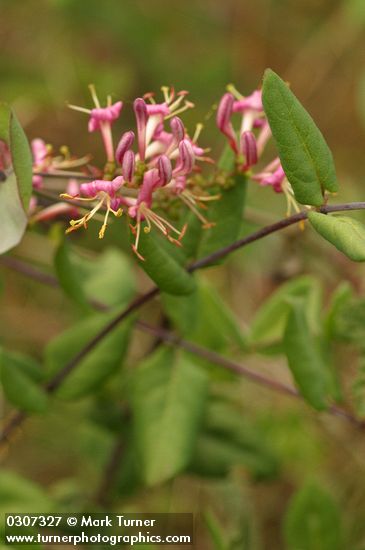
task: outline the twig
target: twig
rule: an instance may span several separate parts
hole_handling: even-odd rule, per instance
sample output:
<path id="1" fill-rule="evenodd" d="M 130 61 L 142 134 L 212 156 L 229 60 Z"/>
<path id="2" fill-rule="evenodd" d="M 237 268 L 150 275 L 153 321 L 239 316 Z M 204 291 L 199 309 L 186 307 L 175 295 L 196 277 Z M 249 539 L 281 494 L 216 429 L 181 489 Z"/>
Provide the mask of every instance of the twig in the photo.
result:
<path id="1" fill-rule="evenodd" d="M 261 385 L 291 396 L 302 399 L 300 393 L 293 387 L 255 372 L 208 349 L 182 339 L 170 332 L 162 328 L 150 326 L 142 321 L 136 321 L 136 327 L 157 337 L 161 340 L 171 345 L 175 345 L 247 378 Z M 67 376 L 88 353 L 102 340 L 104 336 L 133 311 L 151 299 L 158 294 L 159 289 L 155 287 L 135 300 L 120 314 L 116 317 L 93 339 L 44 387 L 48 393 L 53 393 L 62 383 Z M 56 277 L 44 273 L 18 259 L 2 257 L 0 263 L 36 280 L 54 287 L 59 286 Z M 0 445 L 8 441 L 14 430 L 23 423 L 26 417 L 24 412 L 16 412 L 10 419 L 0 435 Z M 333 404 L 326 412 L 344 418 L 363 430 L 365 424 L 349 412 Z M 365 203 L 349 203 L 351 204 L 326 207 L 334 211 L 352 210 L 361 208 L 365 208 Z M 91 301 L 92 305 L 97 309 L 106 310 L 108 306 L 98 301 Z M 195 269 L 193 264 L 191 271 Z M 246 237 L 246 240 L 253 235 Z M 301 217 L 298 221 L 305 218 Z M 260 230 L 257 234 L 264 231 Z"/>

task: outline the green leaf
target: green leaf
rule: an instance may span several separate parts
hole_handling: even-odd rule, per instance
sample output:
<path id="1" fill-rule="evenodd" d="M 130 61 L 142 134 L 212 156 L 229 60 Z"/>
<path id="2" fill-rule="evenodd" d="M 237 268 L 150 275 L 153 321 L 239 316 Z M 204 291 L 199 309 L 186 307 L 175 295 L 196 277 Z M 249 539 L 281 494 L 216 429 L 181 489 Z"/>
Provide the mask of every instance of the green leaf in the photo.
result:
<path id="1" fill-rule="evenodd" d="M 88 260 L 82 258 L 82 272 L 84 279 L 84 291 L 89 300 L 97 300 L 109 306 L 128 304 L 135 292 L 136 288 L 136 282 L 130 259 L 125 253 L 115 248 L 108 248 L 96 258 Z"/>
<path id="2" fill-rule="evenodd" d="M 286 514 L 284 525 L 284 535 L 288 546 L 288 550 L 339 550 L 343 548 L 342 542 L 341 519 L 339 509 L 335 502 L 329 494 L 316 485 L 311 483 L 304 486 L 292 499 Z"/>
<path id="3" fill-rule="evenodd" d="M 5 513 L 13 512 L 18 513 L 32 512 L 37 513 L 46 512 L 51 509 L 51 503 L 49 498 L 41 487 L 35 483 L 26 479 L 12 471 L 2 469 L 0 473 L 0 512 Z"/>
<path id="4" fill-rule="evenodd" d="M 240 328 L 238 321 L 215 289 L 202 279 L 198 279 L 199 283 L 196 291 L 188 296 L 179 297 L 163 294 L 162 299 L 166 314 L 180 332 L 184 336 L 211 349 L 221 350 L 225 349 L 228 345 L 233 343 L 237 345 L 242 349 L 245 345 L 245 341 Z"/>
<path id="5" fill-rule="evenodd" d="M 365 261 L 365 226 L 358 221 L 349 217 L 341 216 L 332 216 L 323 214 L 316 212 L 308 212 L 308 219 L 314 229 L 324 238 L 336 247 L 340 251 L 344 253 L 347 257 L 354 261 Z"/>
<path id="6" fill-rule="evenodd" d="M 54 259 L 54 264 L 56 273 L 60 284 L 65 293 L 76 303 L 80 305 L 87 310 L 92 309 L 84 292 L 82 281 L 80 274 L 73 265 L 70 257 L 71 253 L 71 248 L 67 241 L 63 240 L 58 247 Z"/>
<path id="7" fill-rule="evenodd" d="M 243 217 L 243 212 L 246 193 L 247 182 L 245 174 L 236 174 L 233 179 L 231 187 L 223 188 L 219 191 L 221 198 L 210 203 L 206 214 L 207 220 L 216 224 L 212 227 L 206 229 L 202 232 L 202 236 L 198 254 L 199 258 L 204 257 L 214 252 L 219 249 L 229 245 L 236 241 L 240 233 Z"/>
<path id="8" fill-rule="evenodd" d="M 135 292 L 135 279 L 130 261 L 127 255 L 115 248 L 109 248 L 94 257 L 81 256 L 65 241 L 58 249 L 55 260 L 57 273 L 61 283 L 68 296 L 78 303 L 88 308 L 88 303 L 94 301 L 109 307 L 116 305 L 128 304 Z"/>
<path id="9" fill-rule="evenodd" d="M 364 419 L 365 417 L 365 353 L 363 349 L 360 359 L 360 362 L 356 376 L 356 377 L 352 385 L 352 390 L 353 398 L 356 414 L 360 417 Z"/>
<path id="10" fill-rule="evenodd" d="M 295 300 L 293 299 L 290 304 L 290 312 L 287 321 L 284 337 L 284 345 L 289 367 L 292 373 L 296 383 L 303 397 L 316 409 L 321 410 L 327 408 L 327 396 L 331 387 L 331 379 L 328 366 L 324 362 L 317 339 L 314 338 L 310 331 L 304 307 L 302 300 Z"/>
<path id="11" fill-rule="evenodd" d="M 0 139 L 6 143 L 10 151 L 12 160 L 13 168 L 16 176 L 18 193 L 22 204 L 25 211 L 27 211 L 32 191 L 32 158 L 27 138 L 15 114 L 7 104 L 0 103 Z"/>
<path id="12" fill-rule="evenodd" d="M 228 143 L 225 146 L 223 151 L 219 159 L 218 164 L 218 168 L 223 171 L 230 172 L 234 171 L 236 157 L 234 152 Z"/>
<path id="13" fill-rule="evenodd" d="M 174 258 L 159 242 L 159 238 L 152 233 L 146 235 L 142 230 L 141 233 L 138 250 L 144 259 L 144 261 L 138 260 L 140 266 L 150 277 L 162 291 L 172 294 L 183 295 L 191 293 L 195 288 L 195 280 Z M 135 236 L 131 235 L 133 242 Z M 175 245 L 170 243 L 171 247 Z"/>
<path id="14" fill-rule="evenodd" d="M 333 338 L 341 341 L 350 342 L 361 347 L 363 346 L 365 325 L 365 300 L 355 296 L 352 300 L 347 300 L 337 311 L 334 320 L 333 318 L 332 333 Z"/>
<path id="15" fill-rule="evenodd" d="M 112 330 L 80 363 L 67 377 L 57 391 L 57 395 L 68 400 L 82 397 L 97 390 L 120 368 L 127 351 L 131 327 L 131 322 L 124 322 Z M 96 314 L 81 321 L 58 336 L 47 345 L 45 352 L 45 357 L 48 376 L 50 378 L 62 369 L 116 314 L 111 313 L 105 314 Z"/>
<path id="16" fill-rule="evenodd" d="M 295 279 L 284 284 L 266 300 L 257 312 L 251 324 L 248 340 L 252 346 L 263 345 L 271 345 L 281 340 L 283 335 L 290 307 L 288 302 L 288 298 L 295 297 L 305 297 L 305 308 L 308 321 L 310 327 L 313 332 L 318 332 L 320 318 L 322 307 L 322 290 L 321 286 L 317 280 L 310 276 L 303 276 Z"/>
<path id="17" fill-rule="evenodd" d="M 211 477 L 222 477 L 227 476 L 234 466 L 242 466 L 257 478 L 270 477 L 276 475 L 278 468 L 277 460 L 270 448 L 266 445 L 263 439 L 256 429 L 248 424 L 242 416 L 242 412 L 230 404 L 221 400 L 213 400 L 207 410 L 203 427 L 199 436 L 189 470 L 199 475 Z"/>
<path id="18" fill-rule="evenodd" d="M 286 175 L 293 189 L 295 197 L 299 203 L 320 206 L 323 202 L 323 195 L 324 189 L 334 193 L 338 191 L 335 169 L 331 152 L 320 131 L 311 117 L 285 83 L 276 73 L 268 69 L 265 73 L 263 85 L 263 105 L 278 149 L 281 162 Z"/>
<path id="19" fill-rule="evenodd" d="M 24 133 L 17 119 L 9 106 L 5 104 L 0 104 L 0 140 L 4 142 L 10 151 L 12 162 L 12 166 L 5 181 L 0 183 L 0 253 L 3 253 L 17 245 L 20 241 L 23 235 L 27 225 L 27 213 L 32 187 L 32 163 L 30 151 L 28 143 Z"/>
<path id="20" fill-rule="evenodd" d="M 187 465 L 191 458 L 206 402 L 208 381 L 207 377 L 200 367 L 192 363 L 190 358 L 181 353 L 174 361 L 174 353 L 171 349 L 160 348 L 140 365 L 135 374 L 132 397 L 132 404 L 135 426 L 135 435 L 138 452 L 140 459 L 143 478 L 148 485 L 154 485 L 168 480 L 183 470 Z"/>
<path id="21" fill-rule="evenodd" d="M 341 315 L 341 313 L 346 306 L 351 300 L 353 296 L 353 290 L 351 286 L 347 281 L 343 281 L 336 289 L 332 295 L 330 304 L 328 308 L 324 324 L 325 334 L 329 340 L 336 335 L 336 331 L 337 317 Z"/>
<path id="22" fill-rule="evenodd" d="M 35 412 L 40 413 L 46 410 L 48 403 L 48 397 L 44 390 L 40 387 L 39 382 L 43 378 L 41 370 L 37 363 L 32 359 L 24 355 L 1 350 L 0 353 L 0 364 L 1 382 L 6 398 L 16 407 L 29 412 Z"/>

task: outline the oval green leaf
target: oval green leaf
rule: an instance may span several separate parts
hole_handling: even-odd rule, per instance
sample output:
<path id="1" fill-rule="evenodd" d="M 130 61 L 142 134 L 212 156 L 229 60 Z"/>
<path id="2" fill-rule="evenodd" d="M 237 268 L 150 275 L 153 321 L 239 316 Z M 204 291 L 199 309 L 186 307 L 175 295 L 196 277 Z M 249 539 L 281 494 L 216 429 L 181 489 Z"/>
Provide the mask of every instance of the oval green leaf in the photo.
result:
<path id="1" fill-rule="evenodd" d="M 281 162 L 286 175 L 293 189 L 297 201 L 303 204 L 319 206 L 323 203 L 323 191 L 338 192 L 338 186 L 332 154 L 321 132 L 311 117 L 285 83 L 276 73 L 269 69 L 265 73 L 263 84 L 263 104 L 278 150 Z"/>
<path id="2" fill-rule="evenodd" d="M 365 226 L 360 222 L 352 218 L 344 216 L 332 216 L 323 214 L 316 212 L 308 212 L 308 219 L 315 230 L 323 237 L 349 258 L 354 261 L 365 261 Z"/>
<path id="3" fill-rule="evenodd" d="M 120 367 L 127 351 L 131 327 L 131 322 L 124 322 L 108 334 L 79 364 L 67 377 L 57 391 L 57 395 L 65 399 L 76 399 L 92 393 L 110 378 Z M 81 321 L 58 336 L 47 345 L 45 352 L 45 357 L 47 372 L 49 378 L 61 370 L 116 314 L 111 313 L 105 314 L 96 314 Z"/>
<path id="4" fill-rule="evenodd" d="M 316 409 L 322 410 L 327 408 L 327 397 L 331 390 L 331 378 L 328 366 L 324 361 L 321 353 L 317 339 L 311 334 L 307 320 L 307 316 L 303 300 L 293 300 L 290 303 L 290 310 L 284 335 L 284 346 L 287 357 L 289 367 L 293 375 L 295 381 L 304 399 Z"/>
<path id="5" fill-rule="evenodd" d="M 143 269 L 162 291 L 172 294 L 181 295 L 190 294 L 196 287 L 195 280 L 175 259 L 168 251 L 166 247 L 162 246 L 159 242 L 159 238 L 152 233 L 146 234 L 145 235 L 142 230 L 140 238 L 138 250 L 141 255 L 144 259 L 144 261 L 138 259 L 139 266 Z M 134 235 L 131 236 L 134 242 Z M 171 247 L 175 245 L 170 243 Z"/>
<path id="6" fill-rule="evenodd" d="M 232 244 L 238 237 L 242 226 L 243 214 L 246 192 L 247 182 L 245 174 L 236 174 L 232 179 L 232 186 L 225 189 L 220 189 L 221 199 L 211 202 L 208 208 L 206 216 L 209 221 L 216 225 L 203 231 L 198 253 L 199 258 L 205 257 L 219 249 Z M 213 263 L 221 263 L 222 259 L 218 261 Z"/>
<path id="7" fill-rule="evenodd" d="M 42 377 L 41 369 L 38 366 L 31 358 L 18 354 L 12 354 L 5 351 L 0 351 L 0 364 L 1 382 L 6 398 L 16 407 L 29 412 L 40 413 L 46 410 L 48 403 L 48 396 L 38 382 Z"/>
<path id="8" fill-rule="evenodd" d="M 165 348 L 161 348 L 140 365 L 135 374 L 132 395 L 132 404 L 135 427 L 135 438 L 142 469 L 142 475 L 147 485 L 153 485 L 167 480 L 183 470 L 187 465 L 191 458 L 205 407 L 208 387 L 208 378 L 204 371 L 186 355 L 182 354 L 174 361 L 174 351 Z"/>
<path id="9" fill-rule="evenodd" d="M 284 526 L 284 533 L 288 550 L 339 550 L 343 548 L 343 542 L 341 526 L 341 519 L 339 509 L 337 505 L 329 494 L 313 483 L 308 483 L 298 492 L 294 496 L 291 501 L 285 517 Z"/>

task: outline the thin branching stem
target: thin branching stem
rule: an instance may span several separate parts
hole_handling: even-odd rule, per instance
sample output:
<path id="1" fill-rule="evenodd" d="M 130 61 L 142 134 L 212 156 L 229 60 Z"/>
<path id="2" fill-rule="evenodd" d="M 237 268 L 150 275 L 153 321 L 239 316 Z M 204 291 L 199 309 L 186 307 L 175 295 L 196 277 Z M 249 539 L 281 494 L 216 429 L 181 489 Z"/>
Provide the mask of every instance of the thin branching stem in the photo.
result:
<path id="1" fill-rule="evenodd" d="M 197 355 L 207 358 L 213 362 L 236 372 L 272 389 L 297 397 L 301 397 L 297 390 L 280 382 L 271 380 L 211 351 L 179 338 L 172 333 L 161 328 L 152 327 L 138 320 L 137 326 L 143 330 L 152 333 L 168 343 L 173 343 Z M 128 307 L 118 314 L 67 363 L 48 383 L 45 388 L 48 393 L 52 393 L 57 390 L 64 380 L 90 352 L 121 322 L 131 314 L 158 295 L 160 291 L 158 287 L 152 287 L 151 289 L 131 302 Z M 188 272 L 193 272 L 212 263 L 249 244 L 301 221 L 307 219 L 307 212 L 303 211 L 269 225 L 193 263 L 187 268 Z M 4 257 L 0 261 L 3 264 L 41 282 L 54 286 L 58 286 L 57 279 L 51 275 L 45 274 L 17 259 L 9 257 Z M 6 443 L 14 432 L 25 420 L 26 414 L 22 412 L 16 412 L 4 427 L 0 437 L 0 445 Z M 335 212 L 365 209 L 365 202 L 353 202 L 342 204 L 322 206 L 319 211 L 325 214 Z M 328 410 L 331 414 L 345 418 L 363 429 L 365 424 L 350 413 L 332 404 Z M 106 310 L 105 305 L 95 300 L 93 304 L 97 309 Z"/>

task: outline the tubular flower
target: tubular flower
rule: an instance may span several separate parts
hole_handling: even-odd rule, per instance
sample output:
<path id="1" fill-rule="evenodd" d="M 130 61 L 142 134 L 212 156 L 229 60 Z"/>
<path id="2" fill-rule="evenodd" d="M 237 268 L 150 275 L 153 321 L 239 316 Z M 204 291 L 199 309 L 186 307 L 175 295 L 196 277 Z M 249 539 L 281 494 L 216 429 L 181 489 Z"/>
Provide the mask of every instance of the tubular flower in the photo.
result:
<path id="1" fill-rule="evenodd" d="M 294 194 L 291 186 L 287 178 L 280 162 L 280 159 L 277 157 L 259 173 L 252 176 L 252 179 L 258 182 L 262 186 L 271 186 L 276 193 L 284 193 L 287 203 L 287 214 L 289 216 L 292 208 L 297 212 L 301 211 L 294 197 Z"/>
<path id="2" fill-rule="evenodd" d="M 95 108 L 89 109 L 73 105 L 68 105 L 71 109 L 83 112 L 89 115 L 88 130 L 91 132 L 100 131 L 102 136 L 107 159 L 109 163 L 114 163 L 114 152 L 112 130 L 112 123 L 119 118 L 123 106 L 123 102 L 119 101 L 113 104 L 110 96 L 107 97 L 107 106 L 102 108 L 94 86 L 90 84 L 89 88 L 95 105 Z"/>
<path id="3" fill-rule="evenodd" d="M 53 174 L 60 171 L 82 167 L 88 163 L 90 159 L 89 155 L 81 158 L 77 158 L 71 155 L 69 150 L 65 146 L 60 149 L 60 154 L 55 156 L 53 153 L 53 147 L 47 144 L 40 138 L 32 139 L 31 146 L 31 150 L 33 158 L 33 187 L 36 189 L 40 189 L 43 184 L 43 177 L 40 173 Z"/>
<path id="4" fill-rule="evenodd" d="M 70 221 L 70 227 L 65 231 L 68 233 L 76 230 L 82 227 L 87 228 L 87 224 L 95 215 L 101 209 L 106 210 L 103 220 L 102 226 L 99 232 L 99 238 L 103 239 L 108 222 L 108 218 L 111 213 L 118 217 L 122 216 L 123 210 L 120 208 L 123 202 L 122 197 L 116 196 L 116 192 L 121 188 L 124 182 L 123 177 L 119 176 L 112 181 L 100 180 L 95 180 L 90 182 L 84 183 L 80 185 L 80 193 L 72 195 L 68 193 L 61 194 L 61 198 L 72 199 L 77 199 L 77 201 L 94 202 L 96 201 L 96 205 L 91 208 L 85 215 L 78 219 Z"/>
<path id="5" fill-rule="evenodd" d="M 208 150 L 198 146 L 198 140 L 203 125 L 198 124 L 192 138 L 188 135 L 183 122 L 177 115 L 193 107 L 185 91 L 175 93 L 173 88 L 162 87 L 163 101 L 157 104 L 152 94 L 147 94 L 135 100 L 133 106 L 136 122 L 136 130 L 127 130 L 121 136 L 114 151 L 111 135 L 111 124 L 119 115 L 122 105 L 121 101 L 112 105 L 109 97 L 107 107 L 101 107 L 93 86 L 91 90 L 96 109 L 87 109 L 71 106 L 70 107 L 89 114 L 89 130 L 102 132 L 108 162 L 103 171 L 96 172 L 92 181 L 81 184 L 79 191 L 73 194 L 69 192 L 62 194 L 61 198 L 92 203 L 88 213 L 79 218 L 71 220 L 67 233 L 87 226 L 90 219 L 102 210 L 106 212 L 98 237 L 103 238 L 110 213 L 119 216 L 124 211 L 131 220 L 131 228 L 136 237 L 133 249 L 139 257 L 138 246 L 140 239 L 141 227 L 147 234 L 153 227 L 162 233 L 170 242 L 179 245 L 186 228 L 179 230 L 160 214 L 156 212 L 156 208 L 164 208 L 178 199 L 191 210 L 201 221 L 205 227 L 210 227 L 210 223 L 199 211 L 205 207 L 204 202 L 219 198 L 203 192 L 195 196 L 190 187 L 199 188 L 199 184 L 193 180 L 194 173 L 199 172 L 198 161 L 213 162 L 207 155 Z"/>
<path id="6" fill-rule="evenodd" d="M 28 212 L 30 224 L 31 223 L 47 221 L 64 216 L 71 217 L 78 215 L 79 212 L 79 208 L 73 204 L 65 202 L 59 202 L 38 210 L 38 197 L 32 196 L 30 202 Z M 67 185 L 67 194 L 69 195 L 76 196 L 79 191 L 79 186 L 77 181 L 71 178 Z"/>
<path id="7" fill-rule="evenodd" d="M 265 117 L 263 109 L 261 91 L 256 89 L 251 95 L 246 97 L 242 96 L 231 84 L 227 93 L 223 95 L 218 107 L 216 120 L 218 128 L 227 138 L 230 146 L 236 155 L 237 161 L 241 171 L 245 172 L 257 163 L 259 157 L 263 151 L 266 144 L 271 135 L 270 129 Z M 232 118 L 236 113 L 242 115 L 241 124 L 239 130 L 235 131 L 232 122 Z M 258 130 L 257 135 L 253 132 Z"/>

